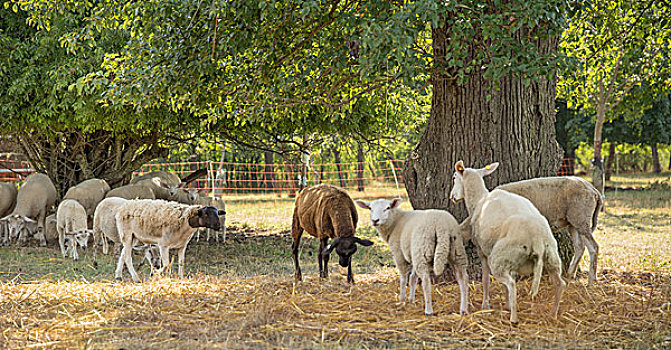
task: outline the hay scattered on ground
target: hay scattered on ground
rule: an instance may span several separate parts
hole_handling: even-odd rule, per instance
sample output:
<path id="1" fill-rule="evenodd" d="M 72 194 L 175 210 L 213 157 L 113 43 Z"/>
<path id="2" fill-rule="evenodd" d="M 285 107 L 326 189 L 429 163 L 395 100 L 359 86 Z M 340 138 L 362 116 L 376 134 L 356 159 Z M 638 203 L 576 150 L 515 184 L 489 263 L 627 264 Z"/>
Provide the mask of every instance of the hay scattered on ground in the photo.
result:
<path id="1" fill-rule="evenodd" d="M 345 283 L 344 276 L 334 275 L 327 281 L 308 275 L 303 283 L 295 284 L 288 278 L 257 277 L 241 279 L 222 277 L 200 276 L 184 280 L 161 278 L 139 284 L 107 282 L 60 282 L 46 281 L 22 284 L 0 282 L 0 348 L 172 348 L 176 347 L 199 348 L 312 348 L 317 346 L 478 348 L 486 346 L 497 347 L 590 348 L 671 348 L 671 278 L 668 274 L 603 272 L 596 286 L 584 286 L 585 279 L 570 284 L 561 303 L 561 314 L 557 320 L 550 317 L 552 290 L 547 280 L 543 281 L 539 295 L 532 301 L 529 296 L 529 280 L 519 283 L 519 325 L 513 326 L 508 322 L 509 313 L 504 311 L 505 287 L 494 282 L 491 298 L 492 310 L 480 310 L 481 288 L 479 283 L 471 283 L 471 314 L 464 317 L 458 316 L 458 286 L 441 284 L 433 289 L 435 317 L 423 315 L 423 298 L 419 288 L 416 302 L 407 305 L 397 302 L 398 278 L 394 269 L 386 269 L 382 273 L 356 276 L 357 284 L 351 288 Z"/>

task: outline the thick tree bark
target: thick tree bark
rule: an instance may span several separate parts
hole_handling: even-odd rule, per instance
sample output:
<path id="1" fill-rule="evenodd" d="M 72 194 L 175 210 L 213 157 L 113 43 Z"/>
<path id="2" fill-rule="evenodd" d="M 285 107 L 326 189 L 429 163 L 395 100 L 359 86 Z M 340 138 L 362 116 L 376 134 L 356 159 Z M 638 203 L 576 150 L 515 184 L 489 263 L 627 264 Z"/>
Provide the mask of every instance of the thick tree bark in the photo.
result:
<path id="1" fill-rule="evenodd" d="M 480 70 L 474 70 L 466 83 L 459 85 L 453 80 L 444 77 L 439 58 L 445 55 L 445 47 L 449 44 L 445 28 L 433 28 L 433 46 L 436 66 L 432 76 L 433 92 L 431 114 L 424 134 L 407 160 L 403 176 L 412 207 L 416 209 L 436 208 L 449 210 L 460 222 L 468 215 L 463 204 L 453 205 L 449 200 L 455 161 L 462 160 L 469 166 L 480 167 L 495 161 L 501 162 L 498 170 L 484 180 L 490 190 L 498 184 L 524 179 L 556 174 L 562 158 L 562 152 L 555 138 L 555 109 L 556 81 L 542 78 L 525 86 L 521 78 L 505 77 L 498 82 L 500 88 L 496 90 L 494 82 L 485 79 Z M 538 41 L 539 49 L 546 53 L 556 50 L 557 39 Z M 479 276 L 479 264 L 468 271 L 473 279 Z M 476 48 L 472 47 L 469 55 L 474 56 Z M 471 250 L 472 261 L 477 260 Z"/>
<path id="2" fill-rule="evenodd" d="M 610 181 L 611 179 L 612 174 L 613 170 L 613 165 L 615 157 L 616 143 L 612 141 L 611 141 L 609 145 L 609 154 L 606 162 L 605 175 L 605 181 Z"/>
<path id="3" fill-rule="evenodd" d="M 359 143 L 358 147 L 357 158 L 357 190 L 362 193 L 365 189 L 364 188 L 364 161 L 365 161 L 363 149 L 363 145 Z"/>
<path id="4" fill-rule="evenodd" d="M 652 154 L 653 172 L 656 173 L 660 173 L 661 171 L 661 164 L 660 164 L 658 148 L 656 144 L 652 144 L 651 146 Z"/>

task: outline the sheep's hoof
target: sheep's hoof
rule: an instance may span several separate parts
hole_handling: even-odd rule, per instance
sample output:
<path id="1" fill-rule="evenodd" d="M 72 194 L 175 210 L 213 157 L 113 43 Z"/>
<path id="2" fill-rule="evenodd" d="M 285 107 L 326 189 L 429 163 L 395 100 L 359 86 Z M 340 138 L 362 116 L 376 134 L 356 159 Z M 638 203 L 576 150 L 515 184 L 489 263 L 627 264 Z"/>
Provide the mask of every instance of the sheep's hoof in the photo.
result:
<path id="1" fill-rule="evenodd" d="M 302 280 L 302 276 L 303 275 L 297 274 L 293 277 L 295 277 L 295 282 L 301 282 Z"/>
<path id="2" fill-rule="evenodd" d="M 122 277 L 118 276 L 115 276 L 115 280 L 118 281 L 122 281 Z"/>
<path id="3" fill-rule="evenodd" d="M 98 264 L 97 261 L 95 261 L 93 262 L 93 266 L 96 270 L 98 268 Z"/>
<path id="4" fill-rule="evenodd" d="M 434 316 L 434 313 L 432 312 L 425 312 L 425 315 L 428 316 Z"/>

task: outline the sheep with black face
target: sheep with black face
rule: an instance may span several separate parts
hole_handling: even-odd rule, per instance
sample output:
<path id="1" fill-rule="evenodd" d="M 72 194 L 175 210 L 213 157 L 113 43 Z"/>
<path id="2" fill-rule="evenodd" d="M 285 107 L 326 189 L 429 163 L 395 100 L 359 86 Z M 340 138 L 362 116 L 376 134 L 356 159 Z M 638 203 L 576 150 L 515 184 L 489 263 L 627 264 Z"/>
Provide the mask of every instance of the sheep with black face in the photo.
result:
<path id="1" fill-rule="evenodd" d="M 369 246 L 374 243 L 368 240 L 355 237 L 355 233 L 358 219 L 358 214 L 354 203 L 348 194 L 342 189 L 333 185 L 323 184 L 304 189 L 297 197 L 292 222 L 292 253 L 295 266 L 295 281 L 303 280 L 298 260 L 298 251 L 303 230 L 320 240 L 319 254 L 317 255 L 320 274 L 322 278 L 328 277 L 328 263 L 330 254 L 334 249 L 339 257 L 339 264 L 343 267 L 348 267 L 347 283 L 354 283 L 351 265 L 351 257 L 357 250 L 357 245 Z M 327 245 L 329 238 L 334 240 Z"/>

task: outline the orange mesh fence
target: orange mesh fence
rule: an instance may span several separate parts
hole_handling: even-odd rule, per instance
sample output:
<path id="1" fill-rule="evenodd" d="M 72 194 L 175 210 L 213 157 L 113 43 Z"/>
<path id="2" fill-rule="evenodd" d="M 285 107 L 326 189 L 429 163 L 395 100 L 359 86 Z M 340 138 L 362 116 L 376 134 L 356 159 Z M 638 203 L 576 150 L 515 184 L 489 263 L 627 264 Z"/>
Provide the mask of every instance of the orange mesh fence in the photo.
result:
<path id="1" fill-rule="evenodd" d="M 30 163 L 26 161 L 12 160 L 6 160 L 2 159 L 0 162 L 0 182 L 15 182 L 20 181 L 24 179 L 29 175 L 35 172 L 34 168 L 32 167 Z"/>

